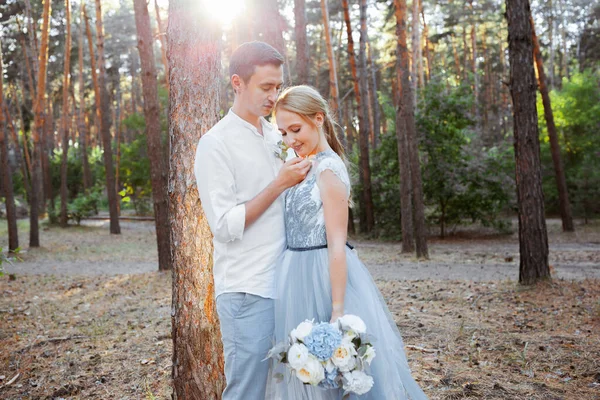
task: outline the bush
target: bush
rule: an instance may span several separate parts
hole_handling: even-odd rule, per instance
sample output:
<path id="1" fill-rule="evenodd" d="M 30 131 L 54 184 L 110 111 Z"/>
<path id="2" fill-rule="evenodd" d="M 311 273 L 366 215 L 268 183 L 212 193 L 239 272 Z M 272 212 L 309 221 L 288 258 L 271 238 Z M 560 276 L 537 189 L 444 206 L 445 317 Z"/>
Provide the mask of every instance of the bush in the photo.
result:
<path id="1" fill-rule="evenodd" d="M 81 193 L 71 202 L 67 205 L 68 213 L 68 218 L 75 221 L 77 225 L 80 225 L 81 220 L 98 213 L 98 208 L 102 195 L 101 190 L 97 187 L 87 193 Z"/>

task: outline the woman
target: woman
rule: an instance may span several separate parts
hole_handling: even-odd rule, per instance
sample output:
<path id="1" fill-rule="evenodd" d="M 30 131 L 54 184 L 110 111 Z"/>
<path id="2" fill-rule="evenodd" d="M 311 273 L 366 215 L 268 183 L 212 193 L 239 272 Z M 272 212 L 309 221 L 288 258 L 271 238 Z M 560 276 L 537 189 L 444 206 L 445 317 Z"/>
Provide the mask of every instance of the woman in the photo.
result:
<path id="1" fill-rule="evenodd" d="M 374 385 L 368 393 L 356 398 L 377 400 L 428 399 L 411 376 L 404 352 L 403 342 L 395 323 L 378 289 L 366 268 L 346 243 L 350 181 L 343 159 L 342 147 L 336 135 L 326 102 L 316 90 L 307 86 L 298 86 L 287 89 L 279 98 L 274 109 L 276 123 L 286 145 L 292 148 L 298 156 L 312 158 L 313 166 L 305 180 L 287 191 L 285 213 L 287 248 L 277 265 L 277 298 L 275 302 L 275 343 L 286 339 L 290 331 L 307 318 L 317 322 L 334 321 L 345 314 L 358 315 L 365 322 L 377 354 L 371 365 L 370 373 L 374 380 Z M 327 389 L 306 385 L 294 377 L 285 376 L 282 382 L 274 384 L 274 398 L 292 400 L 341 399 L 344 391 L 337 389 Z M 289 373 L 280 365 L 277 372 Z"/>

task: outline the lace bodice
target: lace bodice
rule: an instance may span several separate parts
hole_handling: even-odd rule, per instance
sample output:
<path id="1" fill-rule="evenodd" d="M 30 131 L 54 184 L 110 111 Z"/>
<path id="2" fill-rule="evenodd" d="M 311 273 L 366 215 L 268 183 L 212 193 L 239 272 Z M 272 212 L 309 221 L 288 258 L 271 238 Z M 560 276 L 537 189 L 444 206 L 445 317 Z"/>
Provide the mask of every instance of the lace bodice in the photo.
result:
<path id="1" fill-rule="evenodd" d="M 327 243 L 322 199 L 317 181 L 321 173 L 326 170 L 330 170 L 337 175 L 347 188 L 347 195 L 350 195 L 350 179 L 345 165 L 341 158 L 332 150 L 327 150 L 316 155 L 314 161 L 313 166 L 304 181 L 289 189 L 286 194 L 285 209 L 286 238 L 288 247 L 297 248 L 306 248 L 325 245 Z"/>

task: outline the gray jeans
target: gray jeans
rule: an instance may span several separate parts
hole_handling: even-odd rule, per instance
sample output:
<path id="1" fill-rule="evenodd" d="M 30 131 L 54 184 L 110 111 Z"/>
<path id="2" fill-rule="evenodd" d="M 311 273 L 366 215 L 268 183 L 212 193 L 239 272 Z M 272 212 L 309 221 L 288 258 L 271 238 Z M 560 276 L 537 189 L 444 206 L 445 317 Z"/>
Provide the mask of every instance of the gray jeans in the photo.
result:
<path id="1" fill-rule="evenodd" d="M 262 361 L 273 344 L 274 316 L 274 300 L 246 293 L 223 293 L 217 297 L 217 310 L 219 317 L 225 360 L 225 375 L 227 384 L 222 396 L 222 400 L 264 400 L 269 368 L 269 361 Z"/>

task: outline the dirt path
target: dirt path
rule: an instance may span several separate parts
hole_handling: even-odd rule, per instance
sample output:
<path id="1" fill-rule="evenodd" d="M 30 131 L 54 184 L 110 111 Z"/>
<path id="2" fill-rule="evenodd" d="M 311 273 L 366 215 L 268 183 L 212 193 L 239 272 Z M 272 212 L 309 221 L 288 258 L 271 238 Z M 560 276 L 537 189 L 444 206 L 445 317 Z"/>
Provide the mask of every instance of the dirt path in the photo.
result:
<path id="1" fill-rule="evenodd" d="M 600 281 L 584 278 L 598 275 L 600 251 L 600 224 L 579 227 L 575 234 L 564 235 L 556 223 L 550 223 L 550 261 L 557 275 L 575 281 L 554 280 L 551 284 L 523 287 L 512 281 L 518 274 L 518 243 L 515 235 L 500 236 L 466 233 L 448 240 L 431 240 L 431 260 L 422 263 L 401 254 L 399 243 L 353 240 L 361 257 L 371 270 L 403 336 L 412 373 L 431 400 L 449 400 L 475 398 L 502 400 L 600 400 Z M 0 279 L 0 399 L 151 400 L 171 398 L 172 345 L 170 321 L 172 274 L 156 272 L 156 248 L 153 224 L 149 222 L 122 222 L 122 236 L 110 235 L 105 221 L 87 221 L 84 226 L 65 229 L 44 227 L 41 233 L 42 248 L 23 252 L 21 261 L 7 268 L 16 275 L 13 281 L 7 275 Z M 6 247 L 6 225 L 0 224 L 0 247 Z M 21 221 L 21 243 L 27 243 L 27 225 Z"/>
<path id="2" fill-rule="evenodd" d="M 42 248 L 23 252 L 21 256 L 23 261 L 7 267 L 7 272 L 21 274 L 97 275 L 112 275 L 145 273 L 157 270 L 156 247 L 153 222 L 121 221 L 122 234 L 118 236 L 108 234 L 108 220 L 91 220 L 84 222 L 82 226 L 65 229 L 45 227 L 42 232 Z M 401 244 L 397 242 L 350 240 L 355 245 L 360 256 L 370 270 L 374 278 L 380 280 L 460 280 L 481 281 L 518 280 L 518 235 L 498 235 L 464 231 L 459 235 L 443 240 L 434 238 L 430 239 L 430 261 L 420 261 L 411 256 L 401 254 Z M 550 219 L 548 223 L 550 250 L 549 260 L 554 277 L 571 280 L 578 280 L 591 278 L 600 279 L 600 222 L 587 225 L 578 225 L 575 233 L 565 234 L 560 231 L 560 221 Z M 20 230 L 20 243 L 27 243 L 27 226 Z M 0 247 L 6 247 L 7 238 L 1 234 L 3 228 L 0 224 Z"/>

